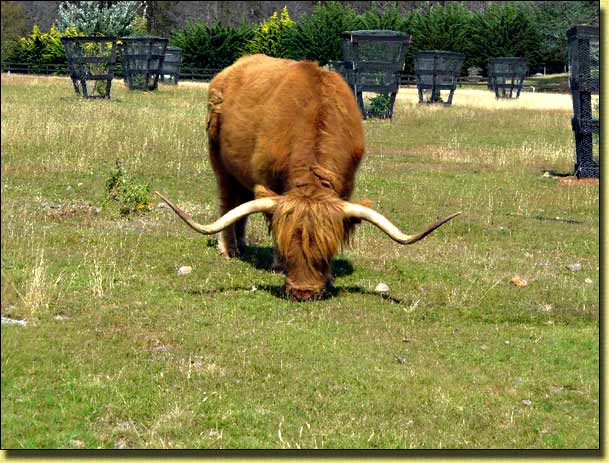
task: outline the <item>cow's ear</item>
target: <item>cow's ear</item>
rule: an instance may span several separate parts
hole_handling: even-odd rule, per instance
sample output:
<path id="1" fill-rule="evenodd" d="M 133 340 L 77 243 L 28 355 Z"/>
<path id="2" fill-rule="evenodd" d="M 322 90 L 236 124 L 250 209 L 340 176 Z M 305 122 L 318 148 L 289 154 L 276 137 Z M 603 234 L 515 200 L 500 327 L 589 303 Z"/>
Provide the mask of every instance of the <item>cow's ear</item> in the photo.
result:
<path id="1" fill-rule="evenodd" d="M 254 189 L 255 197 L 257 199 L 268 197 L 274 197 L 278 196 L 276 193 L 262 185 L 256 185 Z"/>

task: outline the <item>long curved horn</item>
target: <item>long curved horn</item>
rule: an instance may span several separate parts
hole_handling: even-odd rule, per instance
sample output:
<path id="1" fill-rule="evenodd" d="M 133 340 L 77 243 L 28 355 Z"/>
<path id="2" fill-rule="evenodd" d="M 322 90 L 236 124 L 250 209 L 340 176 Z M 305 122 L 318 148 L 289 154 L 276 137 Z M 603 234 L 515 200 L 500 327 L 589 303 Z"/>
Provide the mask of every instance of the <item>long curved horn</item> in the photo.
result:
<path id="1" fill-rule="evenodd" d="M 343 208 L 344 212 L 347 217 L 352 217 L 367 221 L 377 226 L 396 242 L 403 244 L 411 244 L 420 240 L 448 221 L 460 214 L 462 212 L 456 212 L 433 224 L 423 231 L 414 235 L 407 235 L 403 233 L 383 215 L 376 211 L 365 206 L 348 202 L 345 202 Z"/>
<path id="2" fill-rule="evenodd" d="M 175 205 L 166 197 L 156 190 L 155 194 L 159 196 L 167 205 L 171 207 L 182 220 L 194 230 L 200 233 L 208 235 L 217 233 L 221 231 L 234 223 L 238 220 L 251 214 L 259 212 L 270 212 L 273 208 L 275 204 L 275 199 L 268 197 L 258 199 L 247 202 L 231 210 L 225 214 L 216 221 L 208 225 L 201 225 L 195 222 L 192 217 Z"/>

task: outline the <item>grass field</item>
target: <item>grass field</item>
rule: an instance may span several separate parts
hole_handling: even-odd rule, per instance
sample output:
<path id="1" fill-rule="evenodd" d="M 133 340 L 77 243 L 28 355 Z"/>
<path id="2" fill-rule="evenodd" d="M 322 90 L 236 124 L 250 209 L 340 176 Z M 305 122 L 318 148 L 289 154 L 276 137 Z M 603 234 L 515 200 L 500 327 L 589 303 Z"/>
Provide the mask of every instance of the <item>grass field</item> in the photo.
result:
<path id="1" fill-rule="evenodd" d="M 415 246 L 399 246 L 367 223 L 358 229 L 354 247 L 341 253 L 334 262 L 335 296 L 310 303 L 292 303 L 277 295 L 284 277 L 270 272 L 271 242 L 261 217 L 252 218 L 247 236 L 252 246 L 241 259 L 226 261 L 218 255 L 214 241 L 193 232 L 154 199 L 150 212 L 122 217 L 104 186 L 118 158 L 132 177 L 166 193 L 203 223 L 216 217 L 216 188 L 206 154 L 206 85 L 163 86 L 155 93 L 130 92 L 115 80 L 112 101 L 88 101 L 76 98 L 69 79 L 2 75 L 1 219 L 2 223 L 1 316 L 28 322 L 26 326 L 2 324 L 2 448 L 151 448 L 599 448 L 599 186 L 560 182 L 574 167 L 569 95 L 524 93 L 519 101 L 496 101 L 491 91 L 457 90 L 452 107 L 416 106 L 414 90 L 401 92 L 392 121 L 366 121 L 367 153 L 359 172 L 354 199 L 367 199 L 409 234 L 458 209 L 464 213 Z M 383 296 L 373 289 L 382 281 L 391 289 Z M 192 266 L 190 275 L 177 275 L 178 266 Z M 515 275 L 528 283 L 523 287 L 510 283 Z M 580 272 L 567 269 L 570 264 L 581 264 Z"/>

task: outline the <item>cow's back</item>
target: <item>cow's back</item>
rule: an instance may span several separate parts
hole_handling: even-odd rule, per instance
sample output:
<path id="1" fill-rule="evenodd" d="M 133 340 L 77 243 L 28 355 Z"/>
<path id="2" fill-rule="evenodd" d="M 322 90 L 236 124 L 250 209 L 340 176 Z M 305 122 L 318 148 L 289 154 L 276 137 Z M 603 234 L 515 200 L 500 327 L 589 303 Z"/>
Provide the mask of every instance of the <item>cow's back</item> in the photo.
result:
<path id="1" fill-rule="evenodd" d="M 353 186 L 353 178 L 364 151 L 364 136 L 360 113 L 350 88 L 338 74 L 320 68 L 316 63 L 270 58 L 263 55 L 253 55 L 241 59 L 218 74 L 212 81 L 209 88 L 210 116 L 208 131 L 210 142 L 216 144 L 221 164 L 242 184 L 250 189 L 260 183 L 280 193 L 303 184 L 329 182 L 340 197 L 349 198 Z"/>

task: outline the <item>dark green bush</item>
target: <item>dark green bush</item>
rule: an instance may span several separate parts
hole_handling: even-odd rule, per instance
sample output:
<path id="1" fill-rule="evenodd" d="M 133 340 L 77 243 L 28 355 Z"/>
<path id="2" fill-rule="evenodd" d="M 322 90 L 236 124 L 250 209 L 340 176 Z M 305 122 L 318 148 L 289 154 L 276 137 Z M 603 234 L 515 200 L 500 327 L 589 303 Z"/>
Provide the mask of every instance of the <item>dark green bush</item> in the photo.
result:
<path id="1" fill-rule="evenodd" d="M 317 4 L 312 13 L 302 18 L 300 22 L 285 35 L 285 45 L 288 50 L 288 57 L 300 60 L 305 59 L 318 61 L 320 65 L 325 65 L 329 60 L 342 60 L 342 54 L 340 34 L 345 31 L 357 29 L 361 24 L 357 14 L 352 8 L 339 2 L 331 1 Z"/>
<path id="2" fill-rule="evenodd" d="M 527 59 L 530 72 L 538 69 L 543 59 L 543 52 L 541 48 L 541 40 L 539 27 L 536 23 L 530 5 L 525 3 L 521 4 L 492 5 L 484 11 L 475 15 L 469 25 L 466 46 L 467 46 L 465 68 L 473 65 L 481 67 L 486 75 L 488 59 L 494 57 L 508 56 L 523 57 Z"/>
<path id="3" fill-rule="evenodd" d="M 550 2 L 536 2 L 533 7 L 534 21 L 539 31 L 541 39 L 540 45 L 543 65 L 547 67 L 548 72 L 562 72 L 568 59 L 566 31 L 574 25 L 599 25 L 599 1 L 552 1 Z"/>
<path id="4" fill-rule="evenodd" d="M 1 58 L 3 63 L 6 60 L 12 49 L 16 44 L 17 39 L 27 33 L 27 19 L 24 6 L 13 1 L 2 1 L 0 10 L 1 16 Z"/>
<path id="5" fill-rule="evenodd" d="M 183 29 L 173 34 L 170 44 L 183 49 L 183 66 L 190 66 L 200 68 L 224 68 L 231 64 L 243 54 L 246 44 L 253 38 L 254 30 L 251 26 L 243 24 L 237 28 L 228 27 L 218 23 L 211 26 L 203 22 L 191 22 Z"/>
<path id="6" fill-rule="evenodd" d="M 466 53 L 468 46 L 469 27 L 475 15 L 463 5 L 458 3 L 443 6 L 435 5 L 427 9 L 414 11 L 408 16 L 406 30 L 411 36 L 411 42 L 406 57 L 406 73 L 414 74 L 414 57 L 418 51 L 431 50 L 442 50 Z M 463 69 L 468 68 L 467 64 Z"/>
<path id="7" fill-rule="evenodd" d="M 401 15 L 399 8 L 395 5 L 389 5 L 381 11 L 376 7 L 374 7 L 358 17 L 358 23 L 356 29 L 371 30 L 390 30 L 402 32 L 407 32 L 408 24 L 407 17 Z"/>

